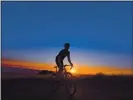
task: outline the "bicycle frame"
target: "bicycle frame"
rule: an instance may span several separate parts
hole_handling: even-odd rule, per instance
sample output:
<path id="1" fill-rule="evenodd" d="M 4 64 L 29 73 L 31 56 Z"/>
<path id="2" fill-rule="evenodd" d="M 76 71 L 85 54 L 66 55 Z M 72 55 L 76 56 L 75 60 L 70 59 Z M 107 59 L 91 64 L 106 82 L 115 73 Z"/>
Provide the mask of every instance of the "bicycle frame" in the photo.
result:
<path id="1" fill-rule="evenodd" d="M 68 66 L 71 66 L 69 65 L 64 65 L 63 70 L 66 74 L 67 71 L 65 67 Z M 58 71 L 58 66 L 54 66 L 55 69 L 56 67 L 56 74 Z"/>

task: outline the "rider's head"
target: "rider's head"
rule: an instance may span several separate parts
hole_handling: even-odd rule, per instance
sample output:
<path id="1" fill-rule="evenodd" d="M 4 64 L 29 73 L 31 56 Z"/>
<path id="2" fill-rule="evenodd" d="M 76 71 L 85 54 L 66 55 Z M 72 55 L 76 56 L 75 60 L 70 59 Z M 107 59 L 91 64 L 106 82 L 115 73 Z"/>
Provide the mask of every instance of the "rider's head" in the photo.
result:
<path id="1" fill-rule="evenodd" d="M 69 43 L 65 43 L 64 46 L 65 49 L 69 49 L 70 45 Z"/>

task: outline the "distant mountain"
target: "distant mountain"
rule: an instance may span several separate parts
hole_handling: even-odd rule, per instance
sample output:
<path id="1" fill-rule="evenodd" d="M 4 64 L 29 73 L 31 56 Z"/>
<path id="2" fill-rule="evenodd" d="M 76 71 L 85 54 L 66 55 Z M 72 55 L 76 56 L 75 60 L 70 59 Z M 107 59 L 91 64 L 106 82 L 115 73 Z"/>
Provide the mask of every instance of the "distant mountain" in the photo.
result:
<path id="1" fill-rule="evenodd" d="M 29 74 L 33 74 L 31 73 L 35 74 L 39 71 L 38 70 L 28 69 L 24 68 L 14 67 L 2 66 L 1 71 L 4 72 L 14 72 L 27 74 L 25 73 Z"/>
<path id="2" fill-rule="evenodd" d="M 38 74 L 41 75 L 45 75 L 55 73 L 53 71 L 45 70 L 41 70 L 41 72 L 40 70 Z"/>
<path id="3" fill-rule="evenodd" d="M 1 76 L 4 77 L 18 76 L 24 76 L 31 75 L 35 75 L 40 71 L 36 70 L 28 69 L 24 68 L 20 68 L 16 67 L 18 68 L 15 67 L 3 66 L 2 66 L 1 69 Z"/>

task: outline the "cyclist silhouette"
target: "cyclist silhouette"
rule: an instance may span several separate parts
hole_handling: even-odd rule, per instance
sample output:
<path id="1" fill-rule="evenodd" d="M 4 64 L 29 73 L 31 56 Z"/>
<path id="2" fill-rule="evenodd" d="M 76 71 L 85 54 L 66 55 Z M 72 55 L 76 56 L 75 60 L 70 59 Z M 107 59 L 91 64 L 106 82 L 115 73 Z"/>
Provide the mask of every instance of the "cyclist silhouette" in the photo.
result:
<path id="1" fill-rule="evenodd" d="M 71 62 L 69 49 L 70 45 L 69 43 L 65 43 L 64 45 L 64 49 L 62 49 L 56 57 L 56 61 L 55 59 L 56 65 L 57 65 L 59 69 L 59 73 L 63 71 L 64 64 L 63 63 L 64 58 L 67 57 L 68 59 L 69 64 L 70 63 L 72 69 L 73 65 L 72 62 Z"/>

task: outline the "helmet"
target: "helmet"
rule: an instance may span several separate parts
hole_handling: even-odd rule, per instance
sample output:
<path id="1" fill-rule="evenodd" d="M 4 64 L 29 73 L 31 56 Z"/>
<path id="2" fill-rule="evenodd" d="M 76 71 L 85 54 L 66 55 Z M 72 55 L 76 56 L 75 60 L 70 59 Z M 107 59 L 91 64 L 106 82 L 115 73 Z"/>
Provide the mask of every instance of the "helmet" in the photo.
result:
<path id="1" fill-rule="evenodd" d="M 69 48 L 70 47 L 70 43 L 65 43 L 64 46 L 65 48 Z"/>

